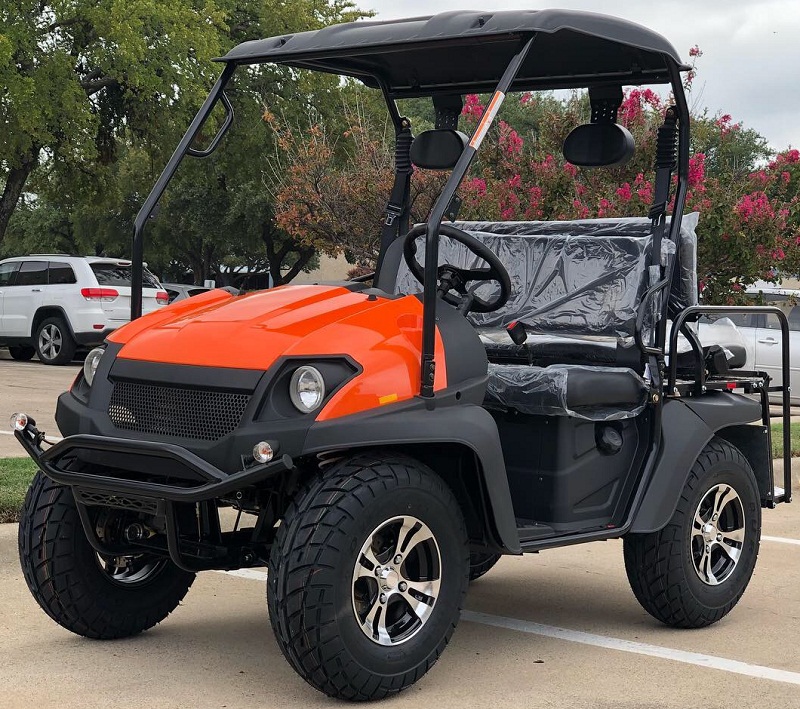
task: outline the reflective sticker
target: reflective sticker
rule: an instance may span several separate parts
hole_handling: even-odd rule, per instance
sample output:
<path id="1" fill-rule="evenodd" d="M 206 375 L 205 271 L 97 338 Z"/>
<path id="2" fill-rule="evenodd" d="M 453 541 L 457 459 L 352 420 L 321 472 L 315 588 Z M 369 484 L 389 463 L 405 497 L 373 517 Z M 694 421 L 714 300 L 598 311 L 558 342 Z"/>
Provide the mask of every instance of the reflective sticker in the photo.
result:
<path id="1" fill-rule="evenodd" d="M 494 119 L 505 97 L 504 93 L 499 91 L 494 94 L 492 99 L 482 118 L 480 123 L 473 136 L 470 142 L 470 146 L 477 150 L 480 146 Z"/>
<path id="2" fill-rule="evenodd" d="M 379 405 L 383 405 L 386 404 L 391 403 L 398 400 L 398 395 L 395 393 L 391 394 L 379 397 Z"/>

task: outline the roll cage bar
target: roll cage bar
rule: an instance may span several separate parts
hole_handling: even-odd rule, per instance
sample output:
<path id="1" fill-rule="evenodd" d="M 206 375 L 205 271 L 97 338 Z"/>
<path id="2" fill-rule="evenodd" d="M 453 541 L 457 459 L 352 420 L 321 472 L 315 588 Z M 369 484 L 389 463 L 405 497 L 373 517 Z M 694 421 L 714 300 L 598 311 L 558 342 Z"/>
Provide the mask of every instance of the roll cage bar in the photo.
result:
<path id="1" fill-rule="evenodd" d="M 518 74 L 540 33 L 530 31 L 519 38 L 516 49 L 495 87 L 490 103 L 433 206 L 427 224 L 424 272 L 423 319 L 420 396 L 434 401 L 436 295 L 439 227 L 460 184 L 466 174 L 508 91 L 518 88 Z M 214 151 L 233 121 L 233 108 L 225 93 L 225 88 L 238 66 L 258 62 L 258 58 L 227 63 L 136 216 L 132 248 L 131 320 L 142 315 L 142 288 L 145 226 L 185 155 L 204 159 Z M 673 94 L 678 129 L 677 186 L 668 237 L 677 242 L 688 188 L 689 140 L 689 112 L 680 75 L 687 68 L 668 52 L 662 55 Z M 663 382 L 667 311 L 671 278 L 659 260 L 660 249 L 653 248 L 653 264 L 658 273 L 651 272 L 651 286 L 644 303 L 657 325 L 652 342 L 644 343 L 637 328 L 637 342 L 645 355 L 649 357 L 656 390 L 660 390 Z M 382 91 L 397 135 L 409 130 L 408 122 L 400 115 L 392 88 L 381 75 L 365 73 L 362 78 L 366 84 L 379 87 Z M 218 103 L 225 109 L 225 117 L 217 133 L 205 149 L 199 150 L 191 147 L 208 117 Z M 593 78 L 584 77 L 583 85 L 587 87 L 620 83 L 643 83 L 647 78 L 630 75 L 619 77 L 599 74 Z M 653 229 L 658 241 L 665 230 L 664 222 L 668 194 L 660 196 L 664 207 L 658 219 L 653 218 Z M 407 203 L 396 214 L 399 227 L 408 224 Z M 359 73 L 350 68 L 342 72 L 355 77 Z M 310 62 L 304 58 L 303 64 L 309 66 Z M 382 244 L 381 256 L 387 244 Z"/>

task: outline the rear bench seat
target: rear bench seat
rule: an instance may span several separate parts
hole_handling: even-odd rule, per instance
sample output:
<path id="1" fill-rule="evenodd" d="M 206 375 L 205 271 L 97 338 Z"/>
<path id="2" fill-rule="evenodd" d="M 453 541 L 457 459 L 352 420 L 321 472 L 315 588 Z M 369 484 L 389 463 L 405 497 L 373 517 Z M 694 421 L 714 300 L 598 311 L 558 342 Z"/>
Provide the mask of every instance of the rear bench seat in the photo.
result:
<path id="1" fill-rule="evenodd" d="M 610 220 L 583 220 L 567 222 L 458 222 L 454 225 L 484 242 L 498 255 L 511 275 L 512 295 L 501 309 L 492 313 L 467 315 L 482 337 L 490 363 L 486 405 L 510 408 L 531 414 L 566 415 L 597 420 L 633 417 L 644 407 L 648 387 L 641 376 L 643 362 L 633 341 L 637 312 L 647 285 L 647 270 L 652 242 L 649 219 L 630 218 Z M 686 215 L 681 232 L 687 236 L 681 250 L 691 266 L 677 272 L 673 294 L 679 308 L 695 302 L 694 265 L 696 215 Z M 394 292 L 415 293 L 422 289 L 402 260 L 400 239 L 387 252 L 384 271 L 393 276 Z M 440 262 L 474 268 L 480 262 L 460 244 L 442 236 L 440 240 Z M 526 344 L 514 345 L 504 327 L 515 320 L 523 322 L 529 334 Z M 424 242 L 418 240 L 418 259 L 424 258 Z M 478 292 L 488 294 L 495 284 L 484 284 Z M 387 289 L 387 279 L 381 278 L 378 286 Z"/>

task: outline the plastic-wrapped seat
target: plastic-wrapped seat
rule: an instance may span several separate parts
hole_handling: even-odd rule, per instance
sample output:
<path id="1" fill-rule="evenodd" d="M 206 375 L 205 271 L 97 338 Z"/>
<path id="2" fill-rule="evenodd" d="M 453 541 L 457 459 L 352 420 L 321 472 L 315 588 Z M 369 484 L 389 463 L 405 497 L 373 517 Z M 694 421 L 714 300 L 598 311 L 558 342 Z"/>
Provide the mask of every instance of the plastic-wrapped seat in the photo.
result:
<path id="1" fill-rule="evenodd" d="M 634 343 L 636 320 L 644 293 L 648 289 L 652 247 L 651 222 L 646 217 L 552 222 L 457 222 L 453 224 L 488 245 L 500 258 L 511 276 L 512 294 L 507 303 L 495 312 L 468 315 L 483 340 L 490 361 L 486 403 L 534 414 L 578 416 L 595 420 L 630 417 L 642 410 L 648 387 L 642 378 L 643 360 Z M 661 245 L 666 258 L 681 254 L 671 294 L 671 307 L 677 311 L 696 302 L 696 213 L 683 218 L 680 243 L 664 240 Z M 400 239 L 387 252 L 383 271 L 378 286 L 401 293 L 418 292 L 422 289 L 401 258 Z M 456 241 L 440 237 L 438 261 L 469 269 L 480 265 L 481 260 Z M 513 344 L 504 327 L 514 320 L 524 323 L 529 338 L 524 345 Z M 479 287 L 478 294 L 488 298 L 497 285 L 488 283 Z M 425 257 L 423 240 L 417 242 L 419 260 Z"/>

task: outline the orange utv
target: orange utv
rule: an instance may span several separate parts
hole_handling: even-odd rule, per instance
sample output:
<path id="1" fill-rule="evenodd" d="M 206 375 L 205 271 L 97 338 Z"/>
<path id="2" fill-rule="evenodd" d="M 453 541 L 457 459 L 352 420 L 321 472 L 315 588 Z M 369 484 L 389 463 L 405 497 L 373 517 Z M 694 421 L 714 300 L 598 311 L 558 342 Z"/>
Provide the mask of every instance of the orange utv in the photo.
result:
<path id="1" fill-rule="evenodd" d="M 277 643 L 298 675 L 329 696 L 350 700 L 379 699 L 410 686 L 432 667 L 455 631 L 469 582 L 488 572 L 501 556 L 622 537 L 625 565 L 634 594 L 646 611 L 669 626 L 695 628 L 717 622 L 738 603 L 752 574 L 759 549 L 761 510 L 791 500 L 789 457 L 781 487 L 773 482 L 768 403 L 770 392 L 782 391 L 786 418 L 789 392 L 762 373 L 744 370 L 745 351 L 733 328 L 719 327 L 720 339 L 700 342 L 697 320 L 718 320 L 737 310 L 697 304 L 695 214 L 683 215 L 688 183 L 689 114 L 680 74 L 689 69 L 662 35 L 623 20 L 580 11 L 450 12 L 399 21 L 359 22 L 243 43 L 222 58 L 222 74 L 136 217 L 132 320 L 91 353 L 70 391 L 59 397 L 56 418 L 64 439 L 53 446 L 23 412 L 11 420 L 18 440 L 40 467 L 27 496 L 18 535 L 24 579 L 43 610 L 67 630 L 97 640 L 131 636 L 162 622 L 181 601 L 199 571 L 267 567 L 268 612 Z M 240 68 L 265 62 L 353 77 L 383 95 L 396 133 L 396 175 L 381 231 L 381 249 L 375 274 L 352 281 L 289 286 L 237 296 L 217 289 L 140 318 L 144 226 L 184 156 L 203 158 L 215 149 L 234 116 L 224 89 Z M 635 149 L 633 138 L 616 120 L 624 86 L 669 85 L 672 95 L 653 155 L 655 198 L 649 213 L 638 218 L 543 222 L 457 222 L 458 188 L 508 92 L 587 88 L 591 113 L 562 146 L 566 161 L 585 169 L 624 166 Z M 447 180 L 425 224 L 409 225 L 409 176 L 414 167 L 447 171 Z M 437 123 L 415 136 L 395 101 L 430 97 Z M 464 96 L 490 93 L 486 111 L 471 136 L 458 130 Z M 205 120 L 217 104 L 227 113 L 218 134 L 204 151 L 191 146 Z M 783 333 L 783 382 L 788 382 L 787 322 L 778 309 L 761 308 L 779 318 Z"/>

